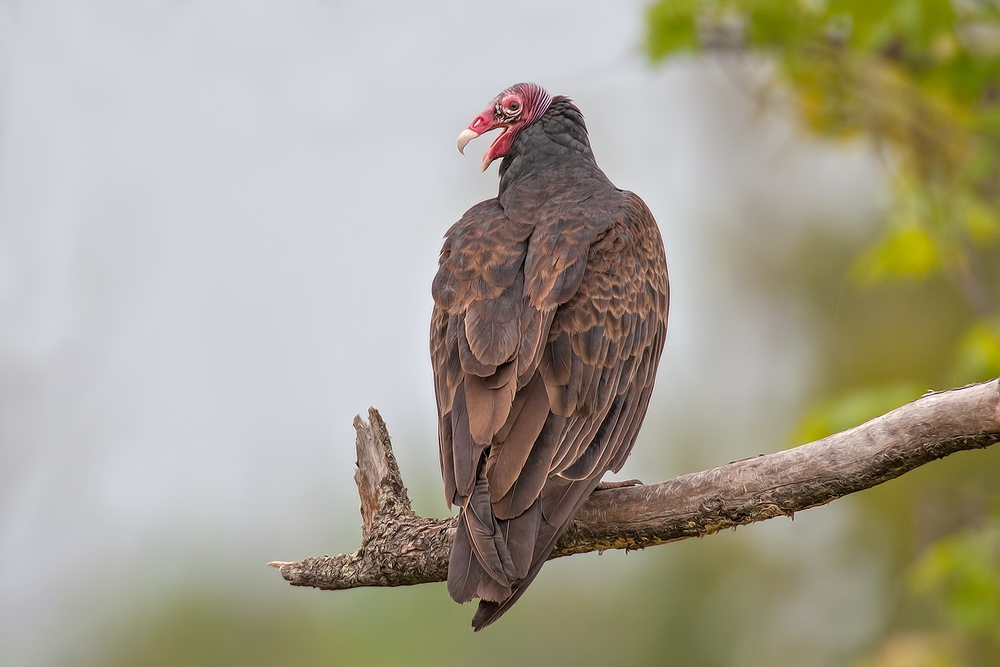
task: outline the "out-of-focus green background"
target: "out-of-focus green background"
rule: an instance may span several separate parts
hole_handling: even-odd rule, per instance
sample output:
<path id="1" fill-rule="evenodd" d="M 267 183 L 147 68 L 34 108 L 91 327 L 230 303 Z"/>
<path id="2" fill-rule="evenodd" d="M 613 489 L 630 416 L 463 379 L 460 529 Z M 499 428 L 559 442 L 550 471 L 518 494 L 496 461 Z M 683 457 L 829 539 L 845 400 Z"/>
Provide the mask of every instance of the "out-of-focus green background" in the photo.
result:
<path id="1" fill-rule="evenodd" d="M 0 663 L 15 665 L 372 665 L 531 664 L 944 666 L 1000 664 L 1000 450 L 964 453 L 828 506 L 727 533 L 638 552 L 576 556 L 549 563 L 530 591 L 500 623 L 475 636 L 469 627 L 473 607 L 452 604 L 442 585 L 330 593 L 289 587 L 266 562 L 356 549 L 359 535 L 351 417 L 373 403 L 384 412 L 417 511 L 442 516 L 427 338 L 430 284 L 442 233 L 468 206 L 495 193 L 495 171 L 455 152 L 455 137 L 499 90 L 523 79 L 574 98 L 586 114 L 598 160 L 615 182 L 642 195 L 660 222 L 670 264 L 673 302 L 667 346 L 645 428 L 623 475 L 653 481 L 821 437 L 905 403 L 923 392 L 1000 376 L 1000 14 L 992 0 L 553 2 L 374 4 L 358 2 L 18 2 L 0 2 Z"/>

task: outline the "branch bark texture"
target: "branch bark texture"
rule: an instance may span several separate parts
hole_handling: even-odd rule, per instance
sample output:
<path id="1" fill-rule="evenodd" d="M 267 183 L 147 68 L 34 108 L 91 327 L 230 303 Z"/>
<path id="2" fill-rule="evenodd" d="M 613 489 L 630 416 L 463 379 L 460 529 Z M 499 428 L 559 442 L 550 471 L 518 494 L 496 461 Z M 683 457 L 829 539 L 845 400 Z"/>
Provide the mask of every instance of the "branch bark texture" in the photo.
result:
<path id="1" fill-rule="evenodd" d="M 895 478 L 929 462 L 963 450 L 984 448 L 1000 441 L 1000 382 L 994 381 L 926 395 L 906 405 L 849 430 L 791 449 L 753 457 L 659 483 L 598 491 L 591 496 L 557 544 L 550 558 L 609 549 L 638 549 L 714 532 L 808 509 Z M 388 432 L 379 413 L 371 407 L 368 423 L 356 416 L 358 468 L 354 476 L 359 488 L 363 526 L 361 549 L 353 553 L 270 563 L 293 585 L 333 590 L 366 586 L 395 586 L 444 581 L 456 519 L 427 519 L 413 513 L 392 450 Z"/>

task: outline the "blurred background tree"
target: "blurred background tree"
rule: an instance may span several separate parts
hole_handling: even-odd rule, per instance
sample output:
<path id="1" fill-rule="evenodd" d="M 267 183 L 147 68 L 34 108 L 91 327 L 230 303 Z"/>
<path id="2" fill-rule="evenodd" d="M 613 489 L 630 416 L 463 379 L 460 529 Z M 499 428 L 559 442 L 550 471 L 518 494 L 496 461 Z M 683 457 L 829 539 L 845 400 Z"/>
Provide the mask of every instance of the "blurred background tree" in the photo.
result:
<path id="1" fill-rule="evenodd" d="M 990 0 L 745 0 L 723 1 L 663 0 L 649 8 L 647 46 L 650 57 L 657 62 L 682 52 L 699 51 L 712 55 L 764 111 L 793 114 L 807 133 L 833 141 L 865 141 L 875 150 L 891 184 L 891 200 L 877 234 L 845 257 L 838 269 L 847 279 L 823 281 L 812 290 L 833 315 L 817 394 L 796 435 L 796 441 L 812 440 L 852 426 L 911 399 L 928 387 L 943 388 L 1000 376 L 1000 3 Z M 929 471 L 863 497 L 871 513 L 887 515 L 895 531 L 896 608 L 884 636 L 859 663 L 865 665 L 916 665 L 999 664 L 1000 653 L 1000 470 L 976 470 L 970 461 Z M 803 261 L 825 263 L 822 243 L 803 250 Z"/>

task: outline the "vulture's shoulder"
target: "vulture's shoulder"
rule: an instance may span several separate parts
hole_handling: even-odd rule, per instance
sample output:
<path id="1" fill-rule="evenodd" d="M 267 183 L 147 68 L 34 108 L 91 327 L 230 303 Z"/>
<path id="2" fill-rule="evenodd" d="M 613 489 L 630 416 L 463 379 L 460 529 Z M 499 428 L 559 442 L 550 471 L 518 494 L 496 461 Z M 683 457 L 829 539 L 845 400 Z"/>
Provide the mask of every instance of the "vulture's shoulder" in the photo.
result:
<path id="1" fill-rule="evenodd" d="M 586 268 L 578 286 L 569 300 L 559 309 L 554 327 L 573 335 L 599 327 L 593 334 L 612 338 L 629 335 L 632 322 L 637 318 L 649 322 L 651 327 L 665 326 L 668 308 L 669 286 L 664 248 L 658 228 L 650 211 L 639 197 L 629 191 L 620 191 L 620 205 L 608 224 L 600 229 L 586 249 Z"/>
<path id="2" fill-rule="evenodd" d="M 432 293 L 436 306 L 450 312 L 465 310 L 474 301 L 497 298 L 511 287 L 522 267 L 532 226 L 529 220 L 509 217 L 497 198 L 493 198 L 479 203 L 468 210 L 447 232 L 439 260 L 439 269 L 432 285 Z"/>
<path id="3" fill-rule="evenodd" d="M 579 291 L 585 273 L 603 273 L 605 269 L 615 271 L 621 263 L 641 264 L 651 279 L 660 272 L 666 280 L 666 265 L 662 241 L 655 220 L 643 201 L 632 192 L 617 189 L 607 181 L 596 180 L 589 188 L 586 184 L 552 199 L 538 212 L 534 234 L 530 237 L 525 265 L 526 291 L 533 304 L 563 305 Z"/>
<path id="4" fill-rule="evenodd" d="M 665 338 L 669 291 L 663 247 L 654 219 L 642 200 L 630 192 L 618 191 L 602 222 L 574 265 L 583 267 L 567 299 L 556 308 L 539 366 L 552 411 L 584 426 L 570 431 L 553 460 L 553 472 L 567 479 L 583 479 L 602 470 L 618 469 L 630 449 L 650 395 L 655 369 Z"/>

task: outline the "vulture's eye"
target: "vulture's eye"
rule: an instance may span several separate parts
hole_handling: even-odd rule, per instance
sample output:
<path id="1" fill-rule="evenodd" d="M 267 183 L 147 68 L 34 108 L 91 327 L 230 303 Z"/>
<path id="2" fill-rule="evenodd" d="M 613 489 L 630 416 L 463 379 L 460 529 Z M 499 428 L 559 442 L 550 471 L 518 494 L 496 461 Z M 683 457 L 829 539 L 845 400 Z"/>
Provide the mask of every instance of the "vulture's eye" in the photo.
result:
<path id="1" fill-rule="evenodd" d="M 520 106 L 518 102 L 516 101 L 511 101 L 508 105 L 508 109 L 513 112 L 515 112 L 519 110 Z"/>

